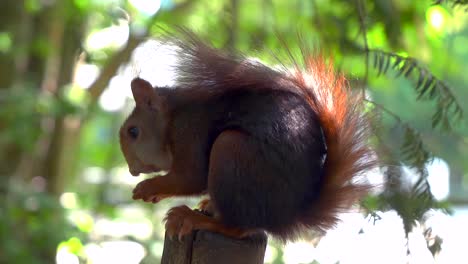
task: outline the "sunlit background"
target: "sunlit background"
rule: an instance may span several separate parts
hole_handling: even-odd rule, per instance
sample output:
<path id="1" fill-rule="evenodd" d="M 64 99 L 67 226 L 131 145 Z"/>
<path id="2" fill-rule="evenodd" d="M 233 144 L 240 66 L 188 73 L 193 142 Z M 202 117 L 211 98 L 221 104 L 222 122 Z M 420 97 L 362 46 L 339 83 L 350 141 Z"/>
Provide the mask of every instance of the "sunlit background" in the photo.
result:
<path id="1" fill-rule="evenodd" d="M 445 134 L 430 127 L 433 102 L 416 102 L 409 80 L 392 74 L 378 77 L 372 66 L 366 71 L 365 57 L 341 39 L 334 40 L 336 35 L 347 34 L 359 44 L 359 14 L 367 12 L 367 45 L 418 59 L 451 85 L 461 103 L 468 98 L 466 89 L 468 64 L 468 15 L 463 6 L 433 5 L 431 1 L 388 1 L 390 7 L 379 6 L 383 1 L 358 1 L 364 8 L 353 10 L 346 1 L 311 1 L 303 6 L 301 1 L 219 1 L 197 1 L 181 11 L 177 9 L 185 1 L 128 0 L 75 0 L 63 6 L 55 1 L 26 0 L 9 2 L 8 7 L 18 5 L 24 14 L 44 24 L 41 12 L 49 12 L 45 17 L 53 20 L 58 14 L 47 10 L 55 5 L 67 11 L 78 10 L 80 19 L 70 15 L 68 23 L 78 20 L 82 31 L 79 48 L 72 52 L 70 80 L 64 84 L 49 85 L 55 74 L 60 72 L 60 67 L 47 68 L 59 55 L 46 38 L 58 37 L 48 31 L 31 46 L 33 56 L 26 62 L 27 51 L 17 42 L 23 35 L 10 30 L 29 31 L 22 27 L 0 28 L 0 55 L 6 57 L 13 54 L 17 74 L 40 57 L 46 66 L 38 72 L 28 72 L 25 78 L 14 77 L 10 89 L 0 89 L 0 147 L 14 145 L 12 149 L 4 147 L 0 158 L 12 155 L 17 148 L 23 151 L 14 168 L 2 170 L 1 174 L 11 174 L 4 183 L 2 194 L 0 261 L 6 260 L 10 263 L 49 263 L 51 253 L 58 263 L 159 263 L 162 254 L 164 234 L 162 218 L 169 207 L 184 203 L 194 206 L 198 200 L 194 198 L 165 200 L 155 205 L 130 200 L 131 190 L 143 178 L 130 175 L 119 149 L 117 136 L 118 128 L 134 105 L 129 85 L 133 77 L 139 76 L 158 86 L 174 85 L 173 67 L 177 65 L 176 52 L 171 46 L 158 41 L 157 32 L 174 24 L 188 26 L 216 45 L 231 48 L 229 29 L 238 31 L 234 46 L 247 54 L 275 66 L 273 54 L 279 47 L 278 34 L 291 43 L 298 37 L 294 30 L 302 30 L 301 35 L 312 38 L 311 43 L 335 42 L 329 45 L 320 45 L 322 50 L 334 57 L 338 68 L 346 73 L 351 84 L 366 78 L 369 97 L 386 106 L 420 131 L 434 159 L 426 165 L 431 192 L 435 199 L 449 207 L 451 214 L 439 209 L 428 210 L 406 237 L 402 219 L 395 210 L 377 210 L 370 215 L 357 208 L 341 216 L 342 222 L 323 237 L 315 237 L 284 245 L 271 240 L 266 250 L 265 263 L 459 263 L 468 258 L 466 247 L 468 234 L 468 166 L 462 161 L 468 158 L 468 129 L 463 118 L 453 132 Z M 114 55 L 127 48 L 132 34 L 144 37 L 112 75 L 97 97 L 95 84 Z M 47 164 L 47 149 L 58 147 L 52 144 L 59 122 L 65 134 L 59 142 L 61 154 L 51 170 L 41 170 Z M 385 177 L 383 171 L 377 170 L 366 175 L 366 179 L 376 186 L 373 196 L 384 193 Z M 414 170 L 401 163 L 409 186 L 419 179 Z M 390 118 L 383 117 L 380 124 L 391 134 L 395 127 Z M 403 21 L 398 29 L 388 26 L 390 14 Z M 354 24 L 345 27 L 343 17 L 354 14 Z M 389 145 L 398 148 L 397 138 L 389 136 Z M 322 18 L 327 14 L 335 16 L 335 22 Z M 59 180 L 47 176 L 58 171 Z M 263 14 L 257 10 L 275 10 L 270 14 Z M 440 244 L 440 249 L 434 254 L 430 249 Z M 230 25 L 236 14 L 237 25 Z M 35 81 L 40 73 L 47 77 Z M 316 28 L 321 25 L 329 35 Z M 45 248 L 31 249 L 43 243 Z M 50 28 L 61 31 L 54 23 Z M 73 33 L 64 30 L 62 36 Z M 11 72 L 0 71 L 0 76 Z"/>

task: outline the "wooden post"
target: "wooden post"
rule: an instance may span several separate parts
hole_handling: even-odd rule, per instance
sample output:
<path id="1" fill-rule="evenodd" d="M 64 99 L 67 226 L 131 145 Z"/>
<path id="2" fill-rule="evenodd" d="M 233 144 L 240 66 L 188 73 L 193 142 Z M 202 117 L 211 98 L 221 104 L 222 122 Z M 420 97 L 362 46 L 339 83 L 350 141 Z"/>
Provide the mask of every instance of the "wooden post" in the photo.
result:
<path id="1" fill-rule="evenodd" d="M 181 243 L 176 237 L 171 240 L 166 233 L 161 264 L 216 264 L 220 263 L 227 264 L 261 264 L 263 263 L 267 242 L 267 237 L 265 233 L 258 233 L 244 239 L 235 239 L 211 232 L 203 230 L 195 231 L 190 235 L 185 236 Z"/>

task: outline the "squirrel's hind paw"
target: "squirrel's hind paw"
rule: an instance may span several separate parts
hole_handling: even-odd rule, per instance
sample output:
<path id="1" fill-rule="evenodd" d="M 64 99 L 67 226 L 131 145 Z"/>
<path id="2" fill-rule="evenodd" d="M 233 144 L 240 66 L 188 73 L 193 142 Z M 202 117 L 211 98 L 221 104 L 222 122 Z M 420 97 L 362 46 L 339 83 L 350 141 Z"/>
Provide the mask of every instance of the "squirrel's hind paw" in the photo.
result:
<path id="1" fill-rule="evenodd" d="M 240 239 L 252 234 L 261 231 L 256 229 L 248 229 L 229 227 L 226 226 L 217 219 L 192 210 L 183 204 L 182 206 L 175 207 L 169 210 L 165 218 L 166 224 L 165 224 L 167 235 L 171 238 L 177 235 L 178 239 L 181 241 L 184 236 L 191 233 L 194 230 L 201 230 L 201 229 L 219 233 L 233 238 Z"/>
<path id="2" fill-rule="evenodd" d="M 187 206 L 183 205 L 183 206 L 174 207 L 169 210 L 164 220 L 166 221 L 165 227 L 167 234 L 171 239 L 177 235 L 180 242 L 184 236 L 191 233 L 195 228 L 195 223 L 199 220 L 197 215 L 198 213 L 193 211 Z"/>

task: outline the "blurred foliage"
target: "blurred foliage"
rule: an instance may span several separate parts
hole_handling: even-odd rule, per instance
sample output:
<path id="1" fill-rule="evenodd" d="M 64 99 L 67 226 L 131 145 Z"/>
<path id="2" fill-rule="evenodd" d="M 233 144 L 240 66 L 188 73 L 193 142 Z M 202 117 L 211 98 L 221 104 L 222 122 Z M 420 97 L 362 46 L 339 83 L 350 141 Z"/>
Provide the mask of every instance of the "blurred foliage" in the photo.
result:
<path id="1" fill-rule="evenodd" d="M 4 264 L 13 261 L 16 263 L 49 263 L 50 259 L 55 259 L 57 245 L 73 236 L 83 242 L 87 241 L 86 236 L 82 233 L 66 219 L 66 210 L 62 207 L 58 201 L 40 190 L 33 188 L 33 186 L 28 186 L 12 184 L 10 190 L 9 200 L 1 200 L 2 210 L 0 220 L 0 243 L 2 246 L 2 251 L 0 254 L 0 259 Z M 37 178 L 32 181 L 40 185 L 41 178 Z"/>
<path id="2" fill-rule="evenodd" d="M 34 0 L 2 0 L 0 7 L 0 161 L 0 263 L 52 263 L 57 249 L 64 249 L 76 255 L 83 262 L 93 245 L 119 239 L 135 241 L 143 245 L 147 255 L 143 263 L 155 263 L 160 259 L 163 230 L 160 220 L 172 201 L 164 201 L 156 206 L 130 201 L 131 188 L 138 180 L 129 177 L 118 144 L 118 129 L 128 111 L 127 107 L 118 111 L 105 109 L 100 102 L 109 83 L 117 73 L 121 73 L 133 50 L 149 37 L 157 38 L 166 30 L 178 26 L 188 27 L 218 47 L 241 52 L 273 65 L 289 56 L 284 48 L 285 43 L 294 56 L 300 56 L 298 39 L 333 59 L 337 69 L 345 73 L 354 89 L 367 91 L 369 112 L 376 113 L 374 120 L 376 131 L 375 145 L 382 160 L 382 170 L 386 179 L 384 192 L 365 199 L 363 205 L 377 221 L 378 211 L 395 210 L 402 217 L 406 233 L 418 222 L 424 222 L 425 214 L 430 208 L 449 212 L 449 202 L 467 204 L 468 168 L 468 129 L 464 103 L 468 98 L 468 77 L 465 73 L 468 68 L 468 28 L 467 1 L 453 0 L 441 1 L 374 0 L 313 0 L 309 1 L 261 0 L 254 1 L 164 0 L 160 1 L 90 0 L 48 1 Z M 426 166 L 435 157 L 443 159 L 451 168 L 451 189 L 448 201 L 435 201 L 428 184 Z M 76 70 L 83 65 L 97 71 L 86 87 L 77 81 Z M 440 248 L 440 239 L 436 238 L 428 246 L 435 254 Z M 408 174 L 419 176 L 412 184 L 406 181 Z M 281 263 L 283 254 L 280 249 L 273 263 Z M 103 226 L 112 226 L 115 234 L 109 234 Z M 142 236 L 139 227 L 144 229 L 148 236 Z"/>

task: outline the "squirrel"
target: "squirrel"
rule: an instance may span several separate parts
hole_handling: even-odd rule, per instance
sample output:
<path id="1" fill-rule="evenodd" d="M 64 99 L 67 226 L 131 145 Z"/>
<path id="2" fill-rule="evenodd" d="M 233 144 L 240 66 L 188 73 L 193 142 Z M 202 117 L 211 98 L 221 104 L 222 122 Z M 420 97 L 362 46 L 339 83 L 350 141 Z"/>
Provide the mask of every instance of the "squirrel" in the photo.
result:
<path id="1" fill-rule="evenodd" d="M 293 70 L 278 70 L 237 54 L 227 53 L 206 43 L 190 32 L 171 38 L 171 44 L 177 47 L 179 63 L 175 69 L 177 87 L 153 87 L 149 82 L 137 77 L 130 83 L 136 107 L 120 128 L 120 145 L 132 175 L 167 171 L 166 176 L 156 176 L 140 182 L 133 190 L 133 199 L 156 203 L 167 197 L 201 195 L 208 194 L 209 198 L 201 202 L 201 208 L 210 211 L 211 216 L 192 210 L 185 205 L 171 208 L 165 217 L 168 235 L 181 237 L 195 230 L 204 229 L 236 238 L 242 238 L 259 231 L 264 231 L 283 241 L 296 239 L 306 228 L 325 232 L 338 222 L 338 213 L 348 209 L 369 190 L 370 186 L 357 178 L 377 164 L 374 153 L 368 144 L 370 125 L 364 112 L 362 94 L 354 93 L 350 90 L 343 75 L 336 75 L 332 66 L 323 59 L 303 50 L 304 67 L 293 61 Z"/>

